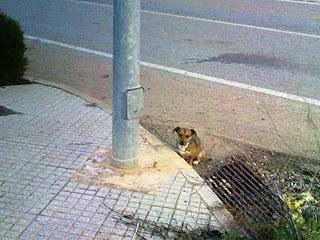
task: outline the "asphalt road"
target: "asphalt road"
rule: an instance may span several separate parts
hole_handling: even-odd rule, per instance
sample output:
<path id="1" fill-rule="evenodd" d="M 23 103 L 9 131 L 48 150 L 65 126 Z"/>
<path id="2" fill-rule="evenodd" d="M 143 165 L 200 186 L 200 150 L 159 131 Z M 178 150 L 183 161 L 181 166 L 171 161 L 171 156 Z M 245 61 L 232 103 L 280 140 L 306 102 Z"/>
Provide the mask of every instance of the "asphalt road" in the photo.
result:
<path id="1" fill-rule="evenodd" d="M 141 59 L 146 62 L 158 64 L 223 79 L 310 98 L 320 100 L 320 5 L 279 1 L 245 0 L 241 1 L 235 0 L 220 1 L 204 0 L 161 0 L 142 1 L 142 10 Z M 1 0 L 0 5 L 1 9 L 18 20 L 22 23 L 25 34 L 105 52 L 112 53 L 112 1 L 104 1 L 100 0 L 88 2 L 57 0 Z"/>

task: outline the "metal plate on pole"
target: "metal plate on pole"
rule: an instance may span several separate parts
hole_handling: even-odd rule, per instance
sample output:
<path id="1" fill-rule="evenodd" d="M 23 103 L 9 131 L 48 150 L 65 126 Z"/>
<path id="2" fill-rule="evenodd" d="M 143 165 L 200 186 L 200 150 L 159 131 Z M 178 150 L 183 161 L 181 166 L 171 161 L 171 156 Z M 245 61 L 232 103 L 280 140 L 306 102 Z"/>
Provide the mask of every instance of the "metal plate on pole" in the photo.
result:
<path id="1" fill-rule="evenodd" d="M 144 91 L 143 87 L 136 87 L 138 88 L 134 88 L 128 89 L 126 90 L 125 99 L 126 110 L 125 115 L 124 117 L 129 120 L 129 119 L 133 119 L 141 117 L 144 113 Z"/>

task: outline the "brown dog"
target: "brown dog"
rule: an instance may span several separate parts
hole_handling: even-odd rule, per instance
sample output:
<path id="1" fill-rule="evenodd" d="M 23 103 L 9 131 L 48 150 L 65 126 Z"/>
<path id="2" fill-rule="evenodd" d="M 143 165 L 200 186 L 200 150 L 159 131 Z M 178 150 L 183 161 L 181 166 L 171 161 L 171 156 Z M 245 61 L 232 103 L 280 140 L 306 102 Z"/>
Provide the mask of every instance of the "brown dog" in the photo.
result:
<path id="1" fill-rule="evenodd" d="M 197 135 L 195 130 L 186 128 L 176 127 L 173 131 L 173 133 L 177 132 L 178 136 L 178 137 L 176 145 L 178 154 L 187 161 L 190 165 L 197 164 L 201 160 L 205 158 L 205 152 L 202 143 L 200 139 Z"/>

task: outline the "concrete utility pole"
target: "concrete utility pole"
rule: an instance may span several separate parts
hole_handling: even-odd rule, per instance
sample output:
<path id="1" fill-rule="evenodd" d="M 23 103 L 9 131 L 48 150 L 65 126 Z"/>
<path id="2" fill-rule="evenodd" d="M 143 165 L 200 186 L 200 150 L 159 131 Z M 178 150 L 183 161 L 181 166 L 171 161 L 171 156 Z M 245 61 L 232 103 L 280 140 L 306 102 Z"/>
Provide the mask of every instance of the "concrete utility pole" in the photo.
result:
<path id="1" fill-rule="evenodd" d="M 112 150 L 112 164 L 117 167 L 126 168 L 134 167 L 137 162 L 136 158 L 138 153 L 139 123 L 139 117 L 143 115 L 144 104 L 143 89 L 139 83 L 140 40 L 140 0 L 114 0 L 113 3 L 114 8 L 113 25 L 113 88 L 113 105 Z"/>

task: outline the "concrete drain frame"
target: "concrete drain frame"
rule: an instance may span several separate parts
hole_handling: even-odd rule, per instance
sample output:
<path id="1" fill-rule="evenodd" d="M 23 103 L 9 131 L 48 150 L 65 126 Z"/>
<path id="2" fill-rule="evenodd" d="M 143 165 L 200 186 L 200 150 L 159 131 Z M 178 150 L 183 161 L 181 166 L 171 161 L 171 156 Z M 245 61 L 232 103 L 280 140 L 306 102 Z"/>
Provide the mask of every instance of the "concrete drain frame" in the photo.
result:
<path id="1" fill-rule="evenodd" d="M 276 194 L 257 176 L 241 161 L 232 160 L 227 163 L 206 177 L 205 180 L 209 186 L 226 206 L 235 218 L 235 219 L 247 232 L 255 234 L 255 232 L 253 228 L 259 224 L 271 224 L 282 218 L 288 219 L 289 213 L 282 199 Z"/>

